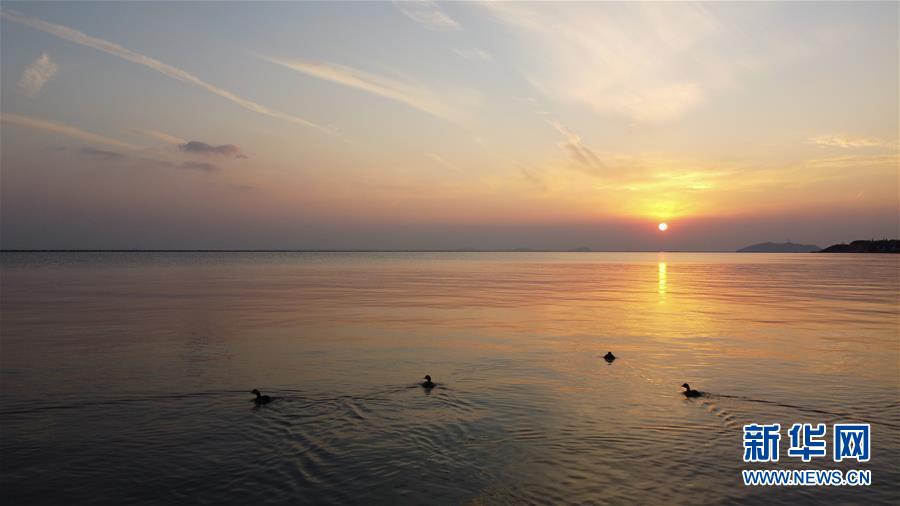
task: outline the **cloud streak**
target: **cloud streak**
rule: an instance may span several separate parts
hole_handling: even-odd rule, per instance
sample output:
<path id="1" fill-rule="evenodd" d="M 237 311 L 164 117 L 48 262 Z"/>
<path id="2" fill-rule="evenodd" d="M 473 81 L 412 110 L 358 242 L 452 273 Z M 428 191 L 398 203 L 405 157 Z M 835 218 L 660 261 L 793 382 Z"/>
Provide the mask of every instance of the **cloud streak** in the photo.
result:
<path id="1" fill-rule="evenodd" d="M 90 147 L 86 147 L 79 150 L 80 154 L 98 159 L 102 161 L 131 161 L 144 164 L 148 164 L 162 168 L 188 170 L 198 171 L 210 173 L 221 171 L 220 167 L 214 164 L 206 162 L 187 161 L 180 163 L 143 156 L 139 157 L 133 157 L 110 151 Z"/>
<path id="2" fill-rule="evenodd" d="M 231 158 L 248 158 L 243 153 L 238 146 L 231 144 L 220 145 L 216 146 L 200 141 L 191 141 L 178 145 L 178 148 L 184 152 L 206 156 L 219 156 Z"/>
<path id="3" fill-rule="evenodd" d="M 100 159 L 105 161 L 118 160 L 122 160 L 126 158 L 125 156 L 119 153 L 106 150 L 103 150 L 92 147 L 85 147 L 80 150 L 81 154 L 92 157 Z"/>
<path id="4" fill-rule="evenodd" d="M 447 31 L 462 30 L 461 25 L 454 19 L 448 15 L 438 6 L 436 2 L 429 0 L 416 0 L 414 1 L 404 1 L 395 3 L 401 12 L 408 17 L 428 29 L 438 31 Z"/>
<path id="5" fill-rule="evenodd" d="M 93 143 L 98 143 L 129 150 L 141 150 L 145 149 L 144 147 L 97 134 L 59 123 L 51 121 L 14 114 L 6 113 L 0 113 L 0 122 L 7 124 L 25 127 L 59 134 L 85 141 Z"/>
<path id="6" fill-rule="evenodd" d="M 143 151 L 147 149 L 143 146 L 132 144 L 59 123 L 15 114 L 0 113 L 0 123 L 7 125 L 14 125 L 64 135 L 79 140 L 97 144 L 103 144 L 108 146 L 131 151 Z M 206 172 L 216 172 L 222 170 L 219 166 L 208 162 L 188 161 L 177 164 L 169 161 L 155 159 L 144 156 L 134 157 L 111 151 L 88 146 L 79 149 L 76 153 L 104 161 L 117 161 L 136 160 L 167 168 L 174 168 Z M 230 148 L 238 148 L 230 145 L 218 146 L 205 145 L 213 149 L 220 148 L 219 152 L 224 156 L 235 152 Z"/>
<path id="7" fill-rule="evenodd" d="M 186 71 L 164 63 L 151 57 L 134 52 L 115 43 L 91 36 L 77 30 L 31 17 L 3 10 L 0 14 L 6 20 L 28 26 L 63 39 L 113 55 L 136 64 L 144 66 L 176 80 L 196 86 L 212 94 L 225 99 L 247 110 L 263 115 L 303 126 L 310 127 L 329 134 L 336 134 L 333 130 L 297 116 L 276 110 L 270 108 L 239 96 L 229 91 L 213 85 Z"/>
<path id="8" fill-rule="evenodd" d="M 458 173 L 462 173 L 461 168 L 445 159 L 438 154 L 428 152 L 430 153 L 425 153 L 426 156 L 451 171 Z"/>
<path id="9" fill-rule="evenodd" d="M 470 49 L 454 49 L 454 53 L 463 58 L 471 61 L 480 62 L 489 62 L 493 61 L 493 56 L 486 51 L 476 48 Z"/>
<path id="10" fill-rule="evenodd" d="M 313 77 L 365 91 L 369 93 L 396 101 L 440 118 L 452 120 L 459 115 L 459 109 L 466 104 L 454 105 L 445 103 L 435 92 L 419 84 L 386 77 L 338 64 L 308 62 L 270 57 L 262 57 L 270 62 Z"/>
<path id="11" fill-rule="evenodd" d="M 142 129 L 132 129 L 132 131 L 146 137 L 158 140 L 169 144 L 180 145 L 189 142 L 185 139 L 180 138 L 167 133 L 154 130 Z"/>
<path id="12" fill-rule="evenodd" d="M 584 171 L 594 175 L 599 175 L 602 170 L 606 168 L 598 156 L 589 148 L 584 144 L 581 137 L 557 121 L 549 121 L 549 124 L 562 134 L 566 139 L 557 145 L 576 163 L 577 167 Z"/>
<path id="13" fill-rule="evenodd" d="M 36 96 L 41 90 L 46 83 L 56 75 L 58 68 L 57 64 L 50 60 L 48 55 L 45 51 L 42 55 L 26 68 L 18 83 L 20 91 L 27 96 L 32 97 Z"/>
<path id="14" fill-rule="evenodd" d="M 822 135 L 814 137 L 808 139 L 807 142 L 821 147 L 837 147 L 846 149 L 851 148 L 878 147 L 888 146 L 888 143 L 881 139 L 875 138 L 870 138 L 858 136 L 852 136 L 841 134 L 835 134 L 831 135 Z"/>

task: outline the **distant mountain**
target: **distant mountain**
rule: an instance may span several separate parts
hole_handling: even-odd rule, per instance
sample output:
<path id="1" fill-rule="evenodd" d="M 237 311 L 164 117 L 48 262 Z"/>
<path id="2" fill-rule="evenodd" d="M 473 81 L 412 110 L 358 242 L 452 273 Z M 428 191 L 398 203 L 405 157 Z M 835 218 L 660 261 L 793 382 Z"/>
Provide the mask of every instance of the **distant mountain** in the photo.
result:
<path id="1" fill-rule="evenodd" d="M 592 252 L 591 248 L 585 246 L 581 246 L 573 249 L 567 250 L 570 252 Z"/>
<path id="2" fill-rule="evenodd" d="M 751 245 L 736 251 L 738 252 L 753 253 L 795 253 L 816 252 L 822 249 L 816 245 L 811 245 L 797 244 L 789 241 L 784 243 L 765 242 Z"/>
<path id="3" fill-rule="evenodd" d="M 849 244 L 835 244 L 820 251 L 824 253 L 900 253 L 900 240 L 894 239 L 885 239 L 881 240 L 858 240 L 854 241 Z"/>

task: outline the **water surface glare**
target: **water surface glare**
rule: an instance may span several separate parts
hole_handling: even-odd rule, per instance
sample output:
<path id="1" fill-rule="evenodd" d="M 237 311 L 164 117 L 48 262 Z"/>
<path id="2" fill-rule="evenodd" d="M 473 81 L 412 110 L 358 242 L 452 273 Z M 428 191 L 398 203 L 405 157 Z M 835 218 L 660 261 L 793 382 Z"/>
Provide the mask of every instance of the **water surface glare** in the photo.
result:
<path id="1" fill-rule="evenodd" d="M 809 503 L 899 504 L 900 488 L 900 258 L 894 255 L 605 253 L 4 253 L 0 255 L 0 495 L 7 503 L 150 504 L 364 504 Z M 872 423 L 872 461 L 833 463 L 830 455 L 809 463 L 786 457 L 788 427 L 794 422 L 827 423 L 846 421 Z M 872 487 L 744 488 L 739 473 L 745 468 L 872 470 Z M 781 422 L 783 459 L 775 465 L 742 463 L 742 424 Z M 255 407 L 248 392 L 255 387 L 276 398 L 271 404 Z M 710 395 L 686 400 L 679 393 L 683 381 Z M 439 384 L 429 392 L 415 385 L 427 373 Z M 609 350 L 620 358 L 610 365 L 601 358 Z"/>

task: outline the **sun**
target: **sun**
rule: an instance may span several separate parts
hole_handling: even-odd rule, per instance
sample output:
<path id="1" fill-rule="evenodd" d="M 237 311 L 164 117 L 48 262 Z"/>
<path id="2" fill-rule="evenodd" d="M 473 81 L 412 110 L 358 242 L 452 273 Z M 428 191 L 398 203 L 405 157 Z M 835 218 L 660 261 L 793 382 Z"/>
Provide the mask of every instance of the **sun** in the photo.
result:
<path id="1" fill-rule="evenodd" d="M 658 228 L 661 232 L 665 232 L 668 228 L 668 227 L 667 223 L 663 222 L 661 223 L 659 223 Z"/>

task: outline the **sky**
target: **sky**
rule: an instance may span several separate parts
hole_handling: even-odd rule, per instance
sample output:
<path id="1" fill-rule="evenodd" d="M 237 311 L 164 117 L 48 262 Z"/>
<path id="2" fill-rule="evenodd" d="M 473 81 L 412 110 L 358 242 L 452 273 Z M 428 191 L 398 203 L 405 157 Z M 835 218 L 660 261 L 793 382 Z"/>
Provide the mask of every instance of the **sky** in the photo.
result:
<path id="1" fill-rule="evenodd" d="M 549 249 L 728 251 L 762 241 L 827 244 L 900 235 L 900 166 L 898 162 L 898 13 L 897 2 L 624 3 L 328 2 L 168 2 L 2 2 L 0 26 L 0 245 L 5 249 Z"/>

